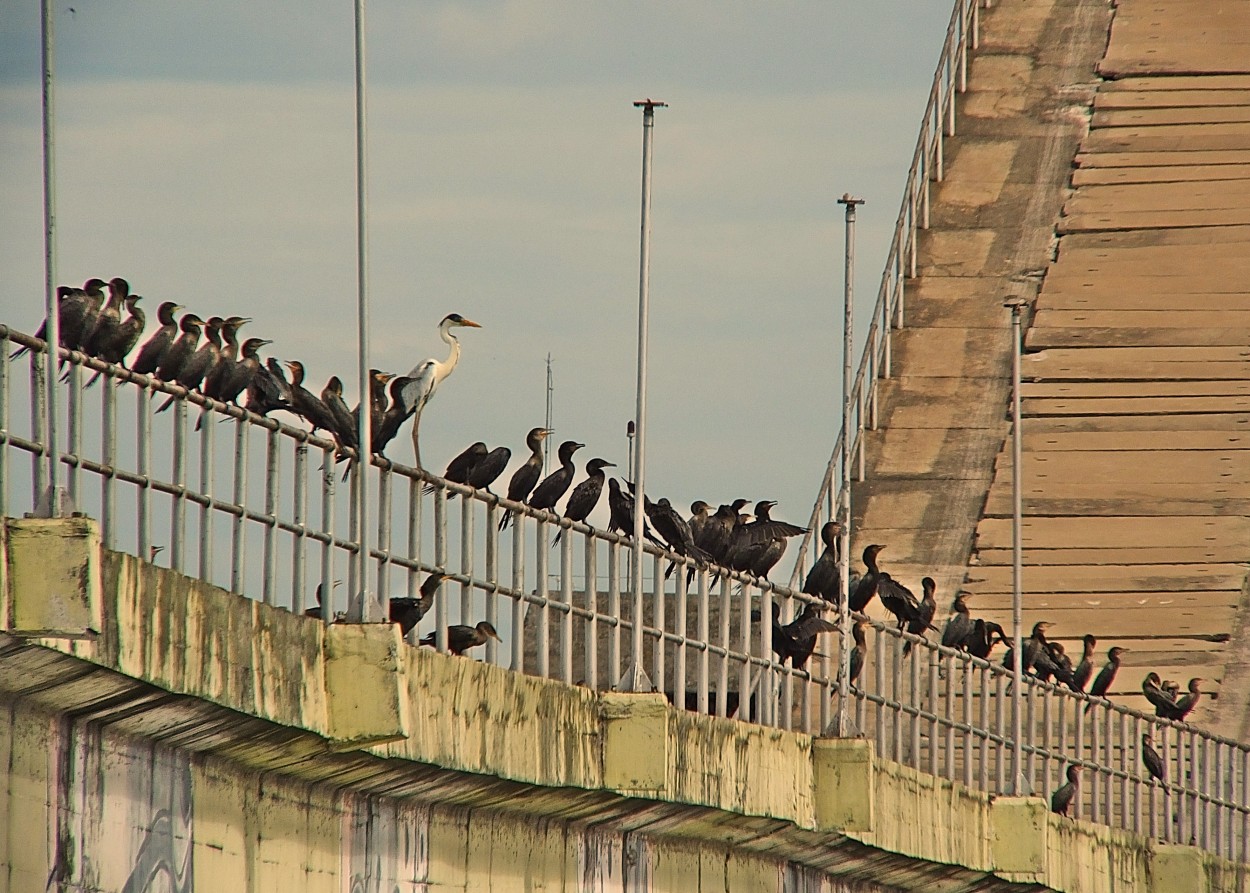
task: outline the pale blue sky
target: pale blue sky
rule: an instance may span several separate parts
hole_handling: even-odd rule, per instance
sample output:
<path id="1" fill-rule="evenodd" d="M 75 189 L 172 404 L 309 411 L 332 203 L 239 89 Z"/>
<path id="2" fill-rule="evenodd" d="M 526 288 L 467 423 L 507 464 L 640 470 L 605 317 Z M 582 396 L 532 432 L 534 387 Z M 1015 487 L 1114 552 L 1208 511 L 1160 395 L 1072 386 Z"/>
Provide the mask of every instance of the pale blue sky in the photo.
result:
<path id="1" fill-rule="evenodd" d="M 460 312 L 485 326 L 463 333 L 463 363 L 435 398 L 422 425 L 423 456 L 433 469 L 477 438 L 524 452 L 523 433 L 543 421 L 546 353 L 554 355 L 556 436 L 588 443 L 585 453 L 625 464 L 625 425 L 634 407 L 641 126 L 632 101 L 650 96 L 672 104 L 658 113 L 655 134 L 648 491 L 685 507 L 691 500 L 777 499 L 776 515 L 802 523 L 809 512 L 838 425 L 843 191 L 862 195 L 858 248 L 860 306 L 873 302 L 951 3 L 947 0 L 868 0 L 782 3 L 380 2 L 369 3 L 371 245 L 374 365 L 400 372 L 444 349 L 434 329 L 446 312 Z M 351 3 L 189 3 L 61 0 L 57 14 L 59 282 L 122 275 L 151 303 L 174 298 L 202 315 L 242 313 L 255 317 L 250 334 L 272 338 L 274 355 L 304 361 L 316 390 L 335 372 L 354 388 L 355 310 L 354 124 Z M 42 275 L 38 2 L 24 0 L 0 6 L 0 274 L 0 320 L 31 332 L 42 316 Z M 411 460 L 402 436 L 394 458 Z"/>

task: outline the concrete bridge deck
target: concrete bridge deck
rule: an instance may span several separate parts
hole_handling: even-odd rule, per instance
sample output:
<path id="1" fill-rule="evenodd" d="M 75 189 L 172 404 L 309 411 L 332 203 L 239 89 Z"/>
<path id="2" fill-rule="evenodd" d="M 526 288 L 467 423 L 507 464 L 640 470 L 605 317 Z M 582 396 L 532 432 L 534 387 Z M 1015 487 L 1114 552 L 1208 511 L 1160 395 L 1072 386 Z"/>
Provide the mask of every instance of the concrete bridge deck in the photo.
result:
<path id="1" fill-rule="evenodd" d="M 1250 3 L 1121 1 L 1115 7 L 1105 48 L 1109 10 L 1101 3 L 1000 3 L 986 18 L 987 33 L 976 59 L 947 177 L 935 193 L 934 226 L 922 241 L 923 261 L 886 406 L 870 455 L 869 481 L 854 493 L 863 513 L 855 551 L 872 541 L 902 544 L 884 556 L 910 580 L 936 567 L 948 595 L 962 584 L 976 613 L 1009 625 L 1011 598 L 1011 450 L 1008 419 L 1010 336 L 1002 296 L 1020 295 L 1033 300 L 1022 373 L 1025 625 L 1045 619 L 1071 652 L 1085 632 L 1130 650 L 1111 693 L 1115 701 L 1148 710 L 1139 686 L 1149 669 L 1182 682 L 1199 675 L 1212 699 L 1192 717 L 1199 725 L 1243 741 L 1250 732 L 1246 573 L 1250 554 L 1250 266 L 1245 251 L 1250 222 Z"/>

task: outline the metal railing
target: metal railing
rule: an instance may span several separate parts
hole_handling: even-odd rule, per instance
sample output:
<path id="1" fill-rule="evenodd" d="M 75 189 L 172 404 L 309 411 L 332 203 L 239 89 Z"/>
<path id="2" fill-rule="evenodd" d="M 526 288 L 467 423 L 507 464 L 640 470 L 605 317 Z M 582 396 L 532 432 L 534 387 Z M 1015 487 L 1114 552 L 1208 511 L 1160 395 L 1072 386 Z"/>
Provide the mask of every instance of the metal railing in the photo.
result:
<path id="1" fill-rule="evenodd" d="M 772 653 L 772 624 L 751 622 L 753 610 L 768 618 L 777 603 L 783 620 L 796 616 L 810 596 L 738 573 L 693 567 L 683 558 L 648 544 L 643 617 L 632 617 L 630 540 L 376 457 L 364 478 L 371 491 L 370 582 L 384 598 L 414 593 L 428 571 L 452 574 L 409 641 L 454 622 L 492 621 L 504 641 L 487 643 L 482 658 L 502 667 L 602 690 L 613 686 L 626 670 L 637 623 L 650 678 L 677 703 L 700 712 L 816 734 L 827 728 L 837 704 L 837 634 L 822 634 L 806 670 L 780 664 Z M 69 373 L 58 399 L 59 457 L 69 495 L 79 510 L 100 519 L 105 546 L 155 560 L 221 587 L 297 613 L 315 605 L 318 584 L 326 591 L 324 621 L 345 610 L 349 596 L 361 587 L 350 575 L 358 543 L 332 442 L 114 366 L 63 351 Z M 1250 862 L 1250 748 L 1182 723 L 1167 721 L 1029 678 L 1024 693 L 1023 772 L 1036 793 L 1049 797 L 1072 762 L 1085 769 L 1071 814 Z M 884 757 L 993 793 L 1011 791 L 1010 676 L 1005 669 L 871 620 L 864 671 L 848 693 L 850 716 Z M 44 487 L 43 342 L 0 325 L 0 511 L 8 517 L 34 506 Z M 1140 737 L 1149 732 L 1167 763 L 1166 782 L 1152 782 L 1141 761 Z M 155 412 L 154 393 L 180 395 L 166 414 Z M 90 369 L 104 372 L 97 387 L 84 390 L 81 377 Z M 17 345 L 33 348 L 24 360 L 8 358 Z M 509 508 L 516 523 L 501 532 L 499 520 Z"/>
<path id="2" fill-rule="evenodd" d="M 851 396 L 852 416 L 847 426 L 852 435 L 849 447 L 838 434 L 808 522 L 808 533 L 801 539 L 790 579 L 790 587 L 796 586 L 819 552 L 818 533 L 825 522 L 835 519 L 841 495 L 836 477 L 846 448 L 855 480 L 862 481 L 865 474 L 864 431 L 878 428 L 878 380 L 891 376 L 893 331 L 904 326 L 905 279 L 917 276 L 918 231 L 929 227 L 930 183 L 943 181 L 945 166 L 945 139 L 956 134 L 956 94 L 966 92 L 969 56 L 979 46 L 980 10 L 991 6 L 990 0 L 956 0 L 947 29 L 908 174 L 864 348 L 853 383 Z"/>

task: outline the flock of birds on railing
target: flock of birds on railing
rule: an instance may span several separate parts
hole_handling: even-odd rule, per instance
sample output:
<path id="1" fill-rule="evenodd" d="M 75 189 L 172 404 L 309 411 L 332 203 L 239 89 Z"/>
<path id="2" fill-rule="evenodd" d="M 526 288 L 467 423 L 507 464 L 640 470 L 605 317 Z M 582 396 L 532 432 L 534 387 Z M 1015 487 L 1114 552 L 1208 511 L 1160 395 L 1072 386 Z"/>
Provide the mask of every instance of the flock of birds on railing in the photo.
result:
<path id="1" fill-rule="evenodd" d="M 147 318 L 125 279 L 89 279 L 82 288 L 57 288 L 59 346 L 225 404 L 233 404 L 261 416 L 284 409 L 334 438 L 342 459 L 359 449 L 360 406 L 348 410 L 340 377 L 331 375 L 318 397 L 304 386 L 306 370 L 300 361 L 279 362 L 258 353 L 271 340 L 250 337 L 240 344 L 237 333 L 251 319 L 238 316 L 201 318 L 169 300 L 157 308 L 158 329 L 140 346 Z M 785 552 L 787 540 L 807 529 L 770 518 L 775 501 L 756 502 L 753 515 L 745 514 L 746 498 L 717 506 L 696 500 L 687 519 L 665 498 L 654 501 L 644 496 L 644 537 L 718 575 L 723 568 L 765 580 Z M 460 359 L 460 345 L 451 330 L 480 324 L 451 313 L 439 324 L 439 337 L 450 347 L 447 360 L 426 359 L 403 376 L 370 370 L 370 428 L 372 452 L 381 455 L 410 417 L 415 461 L 421 468 L 418 432 L 422 411 Z M 779 603 L 773 602 L 772 647 L 781 662 L 802 670 L 814 652 L 818 635 L 837 629 L 823 614 L 842 600 L 839 554 L 840 524 L 830 521 L 820 530 L 824 549 L 806 576 L 802 591 L 823 601 L 807 603 L 791 621 L 782 622 Z M 920 599 L 877 566 L 883 545 L 872 544 L 863 550 L 864 572 L 849 581 L 849 610 L 861 615 L 875 596 L 894 617 L 899 630 L 919 637 L 932 630 L 936 607 L 934 579 L 925 576 Z M 525 438 L 530 454 L 510 478 L 505 499 L 553 514 L 575 478 L 574 454 L 585 445 L 569 439 L 558 447 L 559 468 L 542 478 L 545 439 L 553 432 L 537 426 Z M 571 491 L 560 518 L 585 523 L 608 485 L 608 531 L 633 536 L 637 498 L 631 482 L 607 479 L 604 469 L 615 465 L 597 456 L 585 463 L 586 477 Z M 1081 660 L 1074 665 L 1061 644 L 1046 639 L 1047 622 L 1038 622 L 1022 648 L 1022 671 L 1084 693 L 1095 668 L 1096 637 L 1086 634 Z M 941 645 L 987 660 L 997 641 L 1010 645 L 1000 624 L 970 616 L 965 594 L 957 596 L 941 636 Z M 512 451 L 503 446 L 492 449 L 476 441 L 448 464 L 444 479 L 487 492 L 508 466 Z M 1201 678 L 1189 680 L 1187 693 L 1151 672 L 1143 682 L 1142 691 L 1160 717 L 1183 721 L 1199 702 Z M 391 617 L 407 633 L 429 609 L 443 574 L 430 574 L 417 597 L 391 599 Z M 499 635 L 487 621 L 475 625 L 449 628 L 449 648 L 457 654 Z M 1124 648 L 1113 647 L 1087 694 L 1104 698 L 1117 674 Z M 856 683 L 866 658 L 866 621 L 858 620 L 852 628 L 851 683 Z M 515 513 L 509 507 L 498 522 L 501 530 L 510 525 Z M 1012 667 L 1015 659 L 1009 648 L 1003 666 Z M 157 411 L 167 410 L 177 396 L 172 394 Z M 35 336 L 46 340 L 47 320 Z M 913 641 L 906 640 L 902 654 L 910 654 Z"/>

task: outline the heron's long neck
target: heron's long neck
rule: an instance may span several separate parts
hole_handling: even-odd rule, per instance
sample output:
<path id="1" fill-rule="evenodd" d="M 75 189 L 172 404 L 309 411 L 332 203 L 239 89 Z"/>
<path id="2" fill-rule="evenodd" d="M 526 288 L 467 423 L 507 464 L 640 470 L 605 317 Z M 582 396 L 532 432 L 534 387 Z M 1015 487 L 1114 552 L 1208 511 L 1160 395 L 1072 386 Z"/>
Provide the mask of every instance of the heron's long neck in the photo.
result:
<path id="1" fill-rule="evenodd" d="M 441 329 L 441 337 L 449 346 L 449 352 L 448 357 L 443 366 L 443 377 L 450 374 L 454 369 L 458 363 L 460 356 L 460 345 L 457 339 L 451 333 L 450 329 L 445 327 Z"/>

